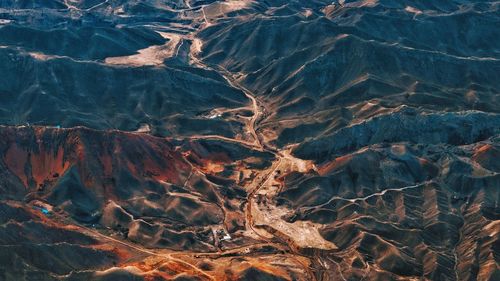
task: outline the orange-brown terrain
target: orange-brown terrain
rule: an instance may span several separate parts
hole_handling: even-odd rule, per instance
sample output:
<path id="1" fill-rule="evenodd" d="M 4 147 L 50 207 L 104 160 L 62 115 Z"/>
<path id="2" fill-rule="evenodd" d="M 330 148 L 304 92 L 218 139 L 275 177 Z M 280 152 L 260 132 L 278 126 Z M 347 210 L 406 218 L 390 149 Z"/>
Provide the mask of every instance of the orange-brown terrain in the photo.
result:
<path id="1" fill-rule="evenodd" d="M 60 281 L 245 280 L 249 281 L 316 280 L 500 280 L 500 28 L 499 3 L 495 1 L 289 0 L 46 0 L 0 1 L 0 281 L 37 280 Z"/>

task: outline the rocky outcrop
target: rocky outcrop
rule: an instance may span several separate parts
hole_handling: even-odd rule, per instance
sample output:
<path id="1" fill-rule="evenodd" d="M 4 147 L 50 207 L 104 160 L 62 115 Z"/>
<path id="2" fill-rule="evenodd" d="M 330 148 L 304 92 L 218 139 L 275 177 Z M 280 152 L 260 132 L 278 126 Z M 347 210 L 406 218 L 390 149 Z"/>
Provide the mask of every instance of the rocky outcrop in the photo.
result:
<path id="1" fill-rule="evenodd" d="M 441 144 L 462 145 L 474 143 L 496 135 L 500 133 L 500 115 L 481 112 L 433 113 L 420 113 L 415 109 L 405 107 L 391 113 L 374 117 L 361 123 L 343 127 L 330 135 L 304 142 L 297 147 L 294 152 L 300 158 L 321 160 L 330 155 L 340 155 L 351 152 L 365 146 L 381 143 L 405 142 L 427 144 Z"/>

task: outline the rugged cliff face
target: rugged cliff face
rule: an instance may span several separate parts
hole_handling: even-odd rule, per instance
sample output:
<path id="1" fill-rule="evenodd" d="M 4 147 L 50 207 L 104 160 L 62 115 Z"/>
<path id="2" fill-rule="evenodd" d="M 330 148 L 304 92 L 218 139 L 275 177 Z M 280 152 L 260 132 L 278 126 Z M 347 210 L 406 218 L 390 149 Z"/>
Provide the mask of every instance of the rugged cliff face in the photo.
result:
<path id="1" fill-rule="evenodd" d="M 0 1 L 0 280 L 500 280 L 500 192 L 500 30 L 499 3 L 492 1 L 403 1 L 381 0 L 339 1 L 262 1 L 244 0 L 222 1 L 174 0 L 160 1 L 84 0 Z"/>

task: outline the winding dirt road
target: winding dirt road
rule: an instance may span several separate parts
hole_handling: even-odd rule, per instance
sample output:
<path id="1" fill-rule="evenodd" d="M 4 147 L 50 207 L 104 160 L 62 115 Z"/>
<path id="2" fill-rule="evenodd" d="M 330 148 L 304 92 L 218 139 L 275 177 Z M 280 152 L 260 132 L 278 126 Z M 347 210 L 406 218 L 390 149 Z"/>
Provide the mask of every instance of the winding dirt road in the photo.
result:
<path id="1" fill-rule="evenodd" d="M 259 136 L 258 124 L 263 115 L 262 109 L 266 108 L 252 92 L 240 84 L 232 74 L 221 66 L 211 66 L 203 62 L 191 52 L 191 61 L 200 67 L 217 72 L 225 79 L 230 86 L 243 92 L 251 102 L 252 117 L 246 126 L 247 133 L 252 136 L 253 142 L 243 141 L 215 135 L 203 136 L 195 136 L 196 139 L 213 138 L 233 142 L 237 142 L 252 147 L 257 150 L 267 152 L 273 154 L 275 158 L 272 165 L 267 169 L 255 176 L 253 181 L 246 188 L 248 192 L 247 197 L 245 211 L 245 223 L 247 230 L 251 230 L 255 234 L 261 239 L 280 248 L 284 248 L 287 254 L 303 266 L 304 271 L 309 276 L 309 280 L 317 280 L 318 278 L 314 272 L 317 268 L 322 267 L 321 263 L 301 253 L 294 247 L 290 245 L 291 241 L 293 245 L 294 238 L 284 235 L 278 236 L 265 230 L 262 226 L 263 225 L 273 228 L 264 221 L 259 222 L 259 227 L 256 226 L 254 213 L 255 201 L 259 192 L 273 180 L 277 172 L 282 166 L 284 162 L 292 163 L 296 161 L 286 150 L 281 150 L 266 142 L 264 136 Z M 308 266 L 303 264 L 299 261 L 298 256 L 305 257 L 309 259 L 313 265 L 314 269 L 312 269 Z"/>
<path id="2" fill-rule="evenodd" d="M 194 256 L 205 256 L 210 255 L 219 256 L 236 253 L 242 255 L 243 250 L 251 249 L 264 245 L 269 245 L 281 250 L 290 258 L 301 264 L 305 273 L 309 276 L 308 280 L 317 280 L 313 270 L 317 267 L 314 259 L 299 252 L 297 248 L 290 245 L 290 241 L 294 241 L 293 237 L 283 237 L 269 232 L 265 226 L 272 228 L 265 220 L 260 220 L 257 226 L 254 211 L 257 206 L 257 194 L 265 187 L 269 187 L 274 179 L 278 170 L 283 168 L 284 163 L 290 163 L 294 161 L 288 154 L 267 142 L 264 136 L 260 135 L 258 127 L 264 116 L 265 105 L 258 99 L 254 93 L 239 83 L 237 78 L 221 65 L 209 65 L 196 56 L 201 46 L 197 44 L 196 33 L 211 25 L 204 10 L 204 5 L 193 7 L 189 0 L 185 0 L 186 9 L 176 10 L 180 12 L 200 9 L 205 24 L 201 26 L 199 30 L 189 34 L 177 35 L 168 33 L 163 36 L 171 38 L 165 45 L 151 47 L 141 51 L 135 55 L 125 57 L 109 58 L 106 63 L 140 65 L 144 64 L 161 65 L 166 57 L 177 56 L 184 40 L 192 41 L 192 45 L 197 51 L 191 50 L 188 55 L 192 65 L 219 73 L 228 85 L 242 92 L 249 99 L 249 104 L 246 108 L 253 113 L 245 123 L 245 137 L 241 139 L 235 139 L 217 135 L 200 135 L 188 137 L 192 139 L 217 139 L 223 141 L 240 143 L 240 144 L 262 152 L 267 152 L 274 155 L 274 160 L 271 166 L 264 170 L 260 171 L 246 187 L 247 193 L 244 218 L 246 229 L 254 234 L 261 242 L 250 245 L 245 245 L 223 250 L 216 253 L 188 253 Z M 84 225 L 79 225 L 85 232 L 100 239 L 121 245 L 150 256 L 154 256 L 180 263 L 190 268 L 201 276 L 210 280 L 215 280 L 214 276 L 209 274 L 195 265 L 181 259 L 173 257 L 168 250 L 155 251 L 130 242 L 114 238 L 101 233 L 96 230 Z M 300 261 L 300 257 L 305 257 L 313 263 L 314 269 Z M 69 1 L 65 0 L 66 5 L 71 9 L 80 10 Z M 89 9 L 95 8 L 107 2 L 105 1 Z"/>

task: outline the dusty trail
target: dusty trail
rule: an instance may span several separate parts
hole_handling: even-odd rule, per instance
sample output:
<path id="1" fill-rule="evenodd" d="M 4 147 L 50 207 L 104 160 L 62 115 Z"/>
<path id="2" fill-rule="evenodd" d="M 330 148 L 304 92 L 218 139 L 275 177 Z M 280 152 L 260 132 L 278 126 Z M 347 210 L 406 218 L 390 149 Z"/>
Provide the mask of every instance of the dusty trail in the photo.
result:
<path id="1" fill-rule="evenodd" d="M 98 3 L 93 6 L 89 7 L 90 8 L 81 9 L 77 7 L 71 3 L 69 2 L 73 2 L 70 0 L 65 0 L 64 3 L 68 9 L 70 9 L 87 12 L 91 10 L 106 4 L 110 1 L 108 0 L 106 0 L 102 2 Z"/>
<path id="2" fill-rule="evenodd" d="M 257 194 L 270 182 L 282 166 L 284 162 L 293 163 L 297 160 L 287 153 L 287 149 L 281 150 L 266 142 L 264 136 L 259 136 L 258 124 L 264 115 L 263 111 L 266 107 L 250 90 L 240 84 L 234 76 L 230 72 L 219 65 L 212 66 L 205 63 L 195 55 L 200 50 L 200 45 L 193 39 L 195 50 L 190 52 L 190 58 L 191 62 L 199 67 L 219 73 L 231 87 L 239 90 L 244 93 L 251 103 L 249 107 L 253 113 L 252 117 L 246 126 L 246 130 L 247 134 L 252 136 L 253 142 L 234 139 L 215 135 L 203 136 L 194 136 L 195 139 L 218 139 L 233 142 L 237 142 L 260 151 L 268 152 L 274 155 L 275 159 L 273 163 L 268 169 L 259 172 L 251 183 L 246 188 L 248 192 L 245 210 L 245 221 L 246 229 L 250 231 L 264 241 L 285 248 L 287 253 L 293 258 L 299 256 L 308 258 L 316 269 L 320 266 L 315 259 L 305 256 L 288 243 L 294 239 L 279 237 L 270 233 L 261 227 L 257 227 L 255 223 L 254 209 L 256 205 Z M 318 280 L 309 266 L 303 265 L 304 270 L 309 276 L 309 280 Z M 299 259 L 294 259 L 300 264 Z"/>
<path id="3" fill-rule="evenodd" d="M 211 280 L 215 280 L 215 278 L 197 267 L 183 260 L 174 257 L 169 253 L 160 253 L 137 245 L 133 243 L 121 240 L 103 234 L 96 230 L 81 224 L 77 224 L 83 233 L 95 238 L 101 238 L 97 240 L 104 240 L 118 244 L 137 251 L 146 255 L 159 257 L 164 259 L 174 261 L 184 265 L 192 269 L 199 274 Z M 66 218 L 59 216 L 55 213 L 54 213 L 58 218 L 62 222 L 66 221 Z"/>
<path id="4" fill-rule="evenodd" d="M 7 4 L 17 9 L 0 8 L 9 19 L 0 21 L 0 27 L 23 24 L 23 32 L 42 34 L 53 29 L 70 45 L 89 34 L 97 40 L 96 55 L 73 49 L 58 51 L 28 41 L 15 44 L 6 39 L 1 48 L 6 59 L 25 58 L 37 65 L 80 72 L 94 69 L 100 83 L 87 88 L 88 76 L 73 82 L 78 88 L 61 91 L 90 96 L 87 107 L 76 99 L 62 105 L 78 117 L 63 116 L 68 129 L 45 125 L 54 122 L 27 109 L 14 114 L 12 123 L 25 128 L 14 131 L 21 136 L 34 134 L 27 145 L 7 140 L 3 166 L 11 171 L 0 183 L 23 182 L 28 205 L 33 198 L 57 209 L 34 208 L 40 223 L 54 223 L 53 229 L 66 225 L 92 240 L 87 244 L 69 234 L 67 242 L 35 243 L 49 252 L 51 245 L 61 246 L 61 253 L 72 251 L 69 244 L 116 254 L 104 271 L 119 268 L 151 278 L 187 274 L 206 280 L 235 279 L 249 269 L 295 280 L 355 280 L 394 278 L 431 278 L 438 275 L 457 280 L 465 276 L 494 274 L 496 233 L 494 189 L 498 149 L 494 124 L 477 129 L 473 111 L 494 115 L 494 74 L 481 71 L 499 60 L 492 44 L 482 44 L 479 50 L 437 31 L 425 38 L 427 25 L 412 25 L 410 21 L 438 23 L 456 16 L 471 17 L 474 39 L 491 35 L 489 26 L 475 18 L 494 18 L 495 6 L 477 5 L 472 1 L 442 8 L 429 5 L 399 7 L 373 0 L 344 4 L 316 1 L 285 1 L 279 5 L 270 1 L 240 0 L 120 1 L 100 0 L 63 0 L 59 3 Z M 63 203 L 51 199 L 74 183 L 97 194 L 96 205 L 81 205 L 93 224 L 80 223 L 79 201 L 67 199 L 79 190 L 69 190 Z M 412 131 L 398 136 L 397 123 L 410 124 L 421 115 L 433 122 L 454 121 L 441 132 L 430 132 L 427 139 Z M 56 151 L 66 132 L 77 121 L 100 132 L 70 132 L 75 144 Z M 27 97 L 66 82 L 51 76 L 40 86 L 23 92 Z M 20 220 L 0 225 L 7 230 L 39 227 Z M 372 34 L 379 18 L 388 18 L 383 28 L 394 32 Z M 441 70 L 424 76 L 420 66 L 427 61 Z M 20 274 L 39 271 L 27 257 Z M 360 64 L 366 73 L 335 71 Z M 95 146 L 85 138 L 103 134 L 101 146 Z M 360 134 L 370 134 L 371 142 L 349 142 Z M 342 153 L 344 137 L 357 151 Z M 277 51 L 272 47 L 289 31 L 293 31 Z M 466 28 L 446 23 L 451 35 Z M 455 115 L 459 114 L 467 128 L 456 128 Z M 467 69 L 467 81 L 462 81 L 456 67 Z M 340 152 L 320 157 L 333 144 Z M 71 279 L 73 275 L 51 275 L 56 279 Z M 394 67 L 379 59 L 388 54 Z M 108 53 L 106 48 L 119 45 L 124 48 Z M 419 41 L 431 41 L 436 36 L 439 47 Z M 44 77 L 35 69 L 34 83 Z M 399 25 L 407 26 L 412 32 L 401 32 Z M 101 107 L 109 101 L 117 110 Z M 354 27 L 341 28 L 345 23 L 356 22 Z M 392 130 L 396 137 L 384 137 Z M 49 167 L 53 162 L 64 167 Z M 410 110 L 398 110 L 407 104 Z"/>
<path id="5" fill-rule="evenodd" d="M 302 264 L 303 270 L 309 276 L 308 280 L 318 280 L 314 272 L 322 265 L 316 258 L 302 254 L 296 246 L 289 243 L 295 239 L 286 235 L 278 235 L 268 232 L 267 227 L 272 228 L 270 223 L 254 214 L 260 207 L 256 201 L 260 192 L 267 193 L 275 177 L 280 169 L 297 162 L 285 149 L 280 149 L 267 142 L 265 137 L 258 130 L 259 122 L 263 119 L 266 106 L 258 99 L 254 93 L 239 83 L 235 76 L 222 66 L 218 65 L 209 65 L 197 57 L 201 47 L 201 41 L 196 40 L 196 32 L 185 35 L 170 33 L 161 34 L 171 40 L 164 45 L 150 47 L 140 51 L 134 55 L 107 59 L 105 63 L 114 64 L 123 64 L 135 66 L 146 65 L 152 65 L 161 66 L 166 57 L 178 56 L 181 47 L 185 39 L 192 42 L 191 50 L 188 55 L 192 64 L 197 66 L 220 74 L 227 84 L 243 93 L 249 100 L 249 104 L 246 108 L 253 113 L 245 122 L 245 137 L 241 139 L 235 139 L 217 135 L 201 135 L 191 136 L 190 139 L 216 139 L 229 142 L 235 142 L 259 151 L 271 153 L 275 157 L 271 166 L 263 171 L 259 171 L 251 183 L 246 186 L 247 191 L 246 204 L 244 209 L 245 225 L 250 234 L 263 242 L 240 246 L 222 250 L 216 253 L 182 253 L 182 255 L 203 256 L 214 256 L 218 257 L 228 254 L 234 254 L 245 255 L 239 250 L 256 248 L 262 245 L 270 245 L 283 251 L 288 258 L 295 260 L 298 264 Z M 178 262 L 191 268 L 197 273 L 210 280 L 215 280 L 214 276 L 209 275 L 205 271 L 190 263 L 181 259 L 173 257 L 171 253 L 165 250 L 159 251 L 150 250 L 133 243 L 110 237 L 84 225 L 78 225 L 88 234 L 106 241 L 119 244 L 149 256 L 154 256 Z M 186 8 L 178 11 L 186 11 L 196 9 L 200 9 L 205 24 L 200 29 L 206 28 L 211 25 L 205 13 L 203 5 L 194 7 L 188 0 L 184 1 Z M 91 8 L 83 10 L 73 5 L 70 0 L 65 1 L 68 8 L 82 11 L 86 11 L 95 8 L 108 2 L 104 1 Z M 299 257 L 305 257 L 312 263 L 313 269 L 301 262 Z M 194 170 L 192 170 L 185 184 L 186 186 Z M 270 197 L 277 194 L 271 192 Z M 204 173 L 193 167 L 199 173 Z"/>
<path id="6" fill-rule="evenodd" d="M 202 68 L 216 72 L 220 74 L 227 82 L 230 86 L 243 92 L 247 98 L 251 101 L 251 108 L 253 115 L 247 127 L 246 131 L 251 135 L 254 140 L 254 143 L 245 142 L 220 136 L 206 136 L 204 137 L 225 139 L 230 141 L 244 143 L 248 145 L 256 147 L 258 150 L 262 151 L 266 150 L 264 145 L 257 133 L 256 124 L 263 114 L 256 97 L 253 94 L 253 93 L 246 88 L 240 85 L 232 75 L 225 69 L 220 66 L 214 67 L 208 65 L 204 63 L 199 59 L 191 52 L 190 57 L 194 64 Z M 202 138 L 205 136 L 198 136 L 195 138 Z"/>
<path id="7" fill-rule="evenodd" d="M 217 72 L 225 79 L 230 86 L 243 92 L 251 102 L 251 107 L 253 114 L 250 121 L 246 127 L 247 133 L 253 137 L 253 142 L 243 141 L 214 135 L 208 136 L 194 136 L 198 139 L 207 138 L 212 138 L 235 142 L 250 146 L 257 150 L 272 153 L 275 159 L 272 165 L 267 169 L 255 176 L 254 181 L 247 186 L 248 193 L 245 211 L 245 224 L 247 229 L 251 231 L 264 241 L 274 244 L 278 241 L 278 245 L 285 248 L 287 253 L 293 258 L 299 256 L 308 258 L 313 265 L 313 269 L 303 264 L 304 271 L 309 275 L 310 280 L 323 280 L 323 278 L 317 276 L 314 272 L 324 267 L 321 262 L 316 258 L 307 256 L 301 253 L 293 246 L 289 243 L 295 239 L 287 236 L 277 236 L 260 227 L 256 227 L 254 208 L 258 207 L 255 202 L 257 198 L 257 194 L 266 187 L 276 174 L 278 170 L 283 168 L 283 164 L 290 165 L 296 164 L 298 159 L 295 158 L 288 153 L 288 149 L 279 149 L 266 142 L 264 136 L 260 136 L 257 126 L 263 115 L 262 109 L 266 108 L 250 90 L 241 85 L 233 75 L 221 66 L 209 66 L 196 57 L 192 52 L 190 56 L 192 62 L 200 67 Z M 272 228 L 272 226 L 265 221 L 260 220 L 260 224 L 266 225 Z"/>

